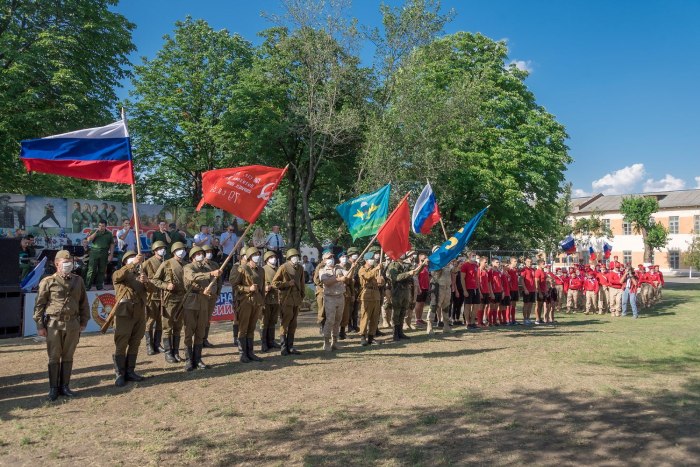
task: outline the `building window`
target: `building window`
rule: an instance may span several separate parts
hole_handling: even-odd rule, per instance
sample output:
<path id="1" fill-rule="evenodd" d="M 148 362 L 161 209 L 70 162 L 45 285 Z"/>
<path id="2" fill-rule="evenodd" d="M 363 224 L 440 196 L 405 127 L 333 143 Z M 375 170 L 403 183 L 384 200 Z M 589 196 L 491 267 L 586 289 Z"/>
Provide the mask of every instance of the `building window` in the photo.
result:
<path id="1" fill-rule="evenodd" d="M 700 215 L 695 215 L 694 218 L 694 231 L 693 233 L 697 235 L 700 234 Z"/>
<path id="2" fill-rule="evenodd" d="M 622 226 L 623 228 L 623 235 L 632 235 L 632 228 L 631 223 L 624 221 Z"/>
<path id="3" fill-rule="evenodd" d="M 651 258 L 651 264 L 654 265 L 655 263 L 655 250 L 652 249 Z"/>
<path id="4" fill-rule="evenodd" d="M 669 219 L 669 233 L 672 234 L 678 234 L 679 232 L 679 217 L 677 216 L 670 216 Z"/>
<path id="5" fill-rule="evenodd" d="M 668 252 L 668 257 L 669 267 L 672 269 L 679 269 L 680 267 L 680 255 L 679 251 L 675 250 L 672 250 Z"/>
<path id="6" fill-rule="evenodd" d="M 632 262 L 632 251 L 628 250 L 624 250 L 623 253 L 623 264 L 626 265 L 630 265 Z"/>
<path id="7" fill-rule="evenodd" d="M 610 219 L 602 219 L 603 225 L 606 230 L 610 230 Z"/>

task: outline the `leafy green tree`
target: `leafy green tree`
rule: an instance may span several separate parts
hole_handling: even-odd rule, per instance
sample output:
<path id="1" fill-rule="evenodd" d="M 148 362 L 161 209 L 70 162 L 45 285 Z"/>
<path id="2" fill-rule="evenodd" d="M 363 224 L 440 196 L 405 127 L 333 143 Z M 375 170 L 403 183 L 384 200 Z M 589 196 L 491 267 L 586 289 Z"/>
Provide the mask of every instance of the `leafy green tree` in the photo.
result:
<path id="1" fill-rule="evenodd" d="M 195 206 L 202 197 L 201 173 L 212 169 L 240 165 L 246 161 L 237 155 L 236 144 L 224 123 L 235 106 L 234 95 L 241 73 L 251 66 L 253 51 L 251 44 L 240 37 L 225 30 L 215 31 L 204 20 L 194 20 L 188 17 L 185 21 L 177 21 L 173 36 L 166 36 L 164 45 L 153 60 L 144 59 L 143 64 L 135 67 L 134 88 L 127 106 L 130 114 L 129 127 L 134 141 L 135 161 L 138 171 L 139 192 L 145 194 L 150 200 L 188 206 Z"/>
<path id="2" fill-rule="evenodd" d="M 651 196 L 631 196 L 623 198 L 620 209 L 626 222 L 630 223 L 634 232 L 642 235 L 644 247 L 644 262 L 652 262 L 653 249 L 660 250 L 666 246 L 668 242 L 668 230 L 660 223 L 655 221 L 652 215 L 659 210 L 659 205 L 657 199 Z"/>
<path id="3" fill-rule="evenodd" d="M 134 50 L 131 35 L 134 25 L 123 16 L 108 9 L 117 4 L 117 0 L 64 0 L 44 1 L 4 0 L 0 8 L 0 191 L 37 193 L 52 196 L 90 196 L 96 193 L 97 183 L 39 174 L 27 175 L 19 159 L 19 141 L 110 123 L 118 112 L 117 98 L 114 90 L 129 74 L 128 54 Z"/>
<path id="4" fill-rule="evenodd" d="M 693 241 L 689 245 L 687 251 L 683 253 L 682 258 L 682 263 L 691 267 L 696 271 L 700 270 L 700 236 L 696 233 L 693 238 Z"/>

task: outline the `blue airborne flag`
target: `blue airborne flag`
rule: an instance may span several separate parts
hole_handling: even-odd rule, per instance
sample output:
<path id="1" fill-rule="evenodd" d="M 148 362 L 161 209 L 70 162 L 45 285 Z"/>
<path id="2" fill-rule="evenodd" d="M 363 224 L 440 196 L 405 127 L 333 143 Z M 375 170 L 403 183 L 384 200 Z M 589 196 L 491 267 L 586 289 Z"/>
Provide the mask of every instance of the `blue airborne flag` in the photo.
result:
<path id="1" fill-rule="evenodd" d="M 391 185 L 388 184 L 374 192 L 365 194 L 337 206 L 336 209 L 347 225 L 353 241 L 358 238 L 375 234 L 387 218 L 388 212 Z"/>
<path id="2" fill-rule="evenodd" d="M 482 210 L 477 214 L 451 237 L 441 245 L 439 249 L 429 256 L 429 270 L 433 271 L 441 269 L 447 265 L 462 252 L 469 240 L 478 224 L 488 208 Z"/>
<path id="3" fill-rule="evenodd" d="M 39 264 L 23 279 L 20 285 L 21 289 L 26 292 L 31 292 L 32 289 L 38 285 L 45 271 L 46 261 L 47 263 L 47 259 L 45 256 Z"/>

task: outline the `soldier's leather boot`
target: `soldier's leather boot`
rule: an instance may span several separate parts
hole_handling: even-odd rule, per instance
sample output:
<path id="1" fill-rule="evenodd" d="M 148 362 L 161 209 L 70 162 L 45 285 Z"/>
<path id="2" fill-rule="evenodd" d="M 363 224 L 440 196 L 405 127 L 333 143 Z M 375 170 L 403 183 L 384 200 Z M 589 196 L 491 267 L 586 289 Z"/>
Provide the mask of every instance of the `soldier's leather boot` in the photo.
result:
<path id="1" fill-rule="evenodd" d="M 60 393 L 65 396 L 70 397 L 74 397 L 78 395 L 69 388 L 72 371 L 73 361 L 62 361 L 60 367 Z"/>
<path id="2" fill-rule="evenodd" d="M 118 387 L 122 387 L 126 385 L 126 380 L 125 376 L 126 370 L 126 357 L 123 355 L 113 355 L 113 362 L 114 360 L 116 378 L 114 384 Z"/>
<path id="3" fill-rule="evenodd" d="M 399 337 L 402 339 L 410 339 L 403 331 L 403 326 L 399 326 L 398 329 Z"/>
<path id="4" fill-rule="evenodd" d="M 381 331 L 378 328 L 376 331 L 376 336 L 380 337 L 385 335 L 385 333 Z"/>
<path id="5" fill-rule="evenodd" d="M 247 347 L 247 339 L 240 339 L 239 342 L 239 359 L 240 363 L 250 363 L 250 360 L 248 356 Z"/>
<path id="6" fill-rule="evenodd" d="M 265 353 L 269 351 L 270 348 L 268 344 L 268 328 L 265 328 L 260 330 L 261 350 L 261 352 Z"/>
<path id="7" fill-rule="evenodd" d="M 200 344 L 199 345 L 195 345 L 193 349 L 194 353 L 194 357 L 196 362 L 196 367 L 199 369 L 209 369 L 210 367 L 203 362 L 202 359 L 202 352 L 203 346 L 204 345 Z"/>
<path id="8" fill-rule="evenodd" d="M 196 364 L 195 356 L 194 354 L 194 350 L 192 346 L 188 346 L 185 350 L 186 350 L 186 360 L 185 371 L 189 372 L 195 370 Z"/>
<path id="9" fill-rule="evenodd" d="M 392 340 L 395 342 L 396 342 L 400 341 L 401 337 L 399 332 L 401 325 L 394 325 L 393 328 L 394 331 Z"/>
<path id="10" fill-rule="evenodd" d="M 281 355 L 286 356 L 290 354 L 288 346 L 287 335 L 283 334 L 281 336 Z"/>
<path id="11" fill-rule="evenodd" d="M 269 326 L 271 327 L 267 328 L 268 334 L 268 345 L 269 349 L 280 349 L 281 347 L 275 340 L 275 327 L 273 326 Z"/>
<path id="12" fill-rule="evenodd" d="M 239 329 L 239 324 L 235 323 L 237 324 L 233 324 L 232 328 L 233 338 L 233 345 L 237 347 L 240 352 L 241 347 L 238 339 Z"/>
<path id="13" fill-rule="evenodd" d="M 162 340 L 164 349 L 163 353 L 166 362 L 169 363 L 173 364 L 177 363 L 172 353 L 172 337 L 168 338 L 167 337 Z"/>
<path id="14" fill-rule="evenodd" d="M 137 356 L 132 354 L 127 354 L 126 359 L 126 368 L 125 379 L 128 381 L 140 382 L 146 379 L 135 372 L 135 368 Z"/>
<path id="15" fill-rule="evenodd" d="M 344 326 L 340 328 L 339 337 L 340 340 L 345 340 L 347 336 L 346 331 Z"/>
<path id="16" fill-rule="evenodd" d="M 147 330 L 145 334 L 145 339 L 146 349 L 147 355 L 154 355 L 156 352 L 153 345 L 153 336 L 152 331 Z"/>
<path id="17" fill-rule="evenodd" d="M 165 348 L 161 344 L 162 334 L 162 330 L 155 330 L 153 336 L 153 348 L 156 354 L 157 353 L 161 353 L 165 352 Z"/>
<path id="18" fill-rule="evenodd" d="M 60 363 L 49 363 L 48 366 L 49 386 L 50 386 L 49 392 L 47 398 L 48 401 L 55 401 L 58 397 L 60 393 L 60 387 L 59 389 L 60 379 Z"/>
<path id="19" fill-rule="evenodd" d="M 298 355 L 302 353 L 301 352 L 294 348 L 294 333 L 288 333 L 287 339 L 288 339 L 287 345 L 290 354 Z"/>
<path id="20" fill-rule="evenodd" d="M 205 333 L 202 346 L 204 347 L 202 348 L 214 348 L 214 345 L 209 342 L 208 339 L 210 328 L 210 326 L 206 326 L 205 331 Z"/>
<path id="21" fill-rule="evenodd" d="M 331 350 L 334 351 L 338 350 L 338 336 L 335 336 L 335 335 L 331 337 Z"/>
<path id="22" fill-rule="evenodd" d="M 361 346 L 365 346 L 369 345 L 369 344 L 366 337 L 363 335 L 361 338 Z"/>
<path id="23" fill-rule="evenodd" d="M 254 354 L 253 349 L 254 351 L 254 339 L 252 338 L 247 338 L 246 340 L 247 342 L 246 347 L 248 359 L 252 361 L 262 362 L 264 360 L 263 359 Z"/>
<path id="24" fill-rule="evenodd" d="M 374 345 L 376 344 L 374 340 L 374 336 L 369 335 L 367 339 L 368 345 Z"/>
<path id="25" fill-rule="evenodd" d="M 175 335 L 177 336 L 173 336 L 173 344 L 172 353 L 173 357 L 177 363 L 180 363 L 184 361 L 182 357 L 180 356 L 179 351 L 179 347 L 181 339 L 181 335 Z"/>

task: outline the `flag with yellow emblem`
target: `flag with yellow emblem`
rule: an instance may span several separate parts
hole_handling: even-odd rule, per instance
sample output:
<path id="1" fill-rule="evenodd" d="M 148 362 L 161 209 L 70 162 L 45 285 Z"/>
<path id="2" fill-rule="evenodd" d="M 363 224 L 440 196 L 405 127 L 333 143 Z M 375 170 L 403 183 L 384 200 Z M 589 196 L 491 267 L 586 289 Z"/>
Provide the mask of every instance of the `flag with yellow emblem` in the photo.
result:
<path id="1" fill-rule="evenodd" d="M 387 218 L 390 194 L 391 184 L 388 184 L 374 192 L 365 194 L 347 201 L 337 206 L 336 209 L 345 222 L 354 241 L 355 239 L 375 234 Z"/>

